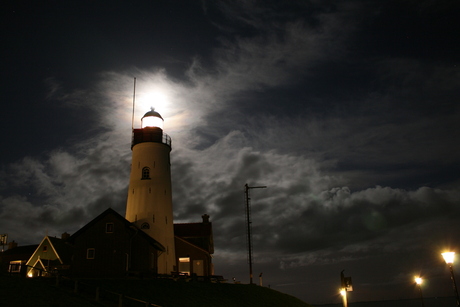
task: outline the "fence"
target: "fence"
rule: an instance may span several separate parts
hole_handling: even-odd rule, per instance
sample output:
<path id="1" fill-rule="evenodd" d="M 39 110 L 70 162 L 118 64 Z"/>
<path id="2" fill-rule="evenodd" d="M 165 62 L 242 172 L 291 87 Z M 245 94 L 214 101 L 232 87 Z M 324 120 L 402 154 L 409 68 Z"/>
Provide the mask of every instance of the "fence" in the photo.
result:
<path id="1" fill-rule="evenodd" d="M 92 299 L 101 304 L 106 305 L 122 307 L 138 307 L 142 306 L 149 307 L 162 307 L 158 305 L 139 299 L 124 295 L 124 294 L 115 292 L 87 283 L 77 280 L 56 276 L 56 287 L 63 287 L 67 288 L 71 290 L 75 293 L 85 296 L 90 299 Z"/>

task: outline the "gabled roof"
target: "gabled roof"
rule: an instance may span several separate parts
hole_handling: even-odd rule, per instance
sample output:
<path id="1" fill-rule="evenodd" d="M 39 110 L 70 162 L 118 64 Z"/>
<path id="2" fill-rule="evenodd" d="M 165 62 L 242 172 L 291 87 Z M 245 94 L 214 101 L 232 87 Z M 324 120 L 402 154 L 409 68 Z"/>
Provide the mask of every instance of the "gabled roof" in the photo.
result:
<path id="1" fill-rule="evenodd" d="M 48 237 L 49 240 L 52 244 L 57 253 L 64 264 L 70 263 L 72 255 L 73 255 L 72 247 L 67 243 L 65 239 L 62 239 L 54 237 Z"/>
<path id="2" fill-rule="evenodd" d="M 126 229 L 131 232 L 136 233 L 136 232 L 146 240 L 150 244 L 157 249 L 164 252 L 166 250 L 164 246 L 160 243 L 141 230 L 135 225 L 127 220 L 114 210 L 111 208 L 109 208 L 103 212 L 98 216 L 92 220 L 87 224 L 81 228 L 67 239 L 67 242 L 72 243 L 74 242 L 76 238 L 85 232 L 92 227 L 102 219 L 107 216 L 111 215 L 122 223 L 123 223 Z"/>
<path id="3" fill-rule="evenodd" d="M 50 245 L 48 256 L 56 257 L 56 260 L 60 262 L 60 264 L 69 264 L 71 260 L 72 251 L 72 247 L 68 244 L 65 243 L 63 239 L 53 237 L 45 236 L 41 242 L 37 247 L 30 258 L 28 259 L 27 264 L 34 266 L 41 256 L 43 256 L 43 250 L 42 246 L 46 244 Z"/>

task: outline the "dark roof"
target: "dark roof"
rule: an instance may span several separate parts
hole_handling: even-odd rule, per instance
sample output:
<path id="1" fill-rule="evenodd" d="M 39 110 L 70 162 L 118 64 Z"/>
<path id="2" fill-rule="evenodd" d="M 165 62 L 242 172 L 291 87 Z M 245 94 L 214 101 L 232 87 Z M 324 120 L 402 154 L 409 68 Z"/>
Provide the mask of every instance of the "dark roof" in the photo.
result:
<path id="1" fill-rule="evenodd" d="M 132 223 L 127 220 L 114 210 L 111 208 L 109 208 L 103 212 L 98 216 L 92 220 L 87 224 L 81 228 L 67 239 L 67 242 L 73 243 L 76 238 L 103 218 L 108 215 L 112 215 L 123 223 L 128 230 L 134 233 L 137 232 L 146 240 L 153 246 L 157 249 L 161 251 L 166 251 L 165 247 L 160 243 L 151 237 L 143 231 L 140 230 L 136 225 Z"/>
<path id="2" fill-rule="evenodd" d="M 162 119 L 163 119 L 161 115 L 157 112 L 153 110 L 155 109 L 150 109 L 152 110 L 144 114 L 145 115 L 141 118 L 153 116 L 155 117 L 158 117 Z"/>
<path id="3" fill-rule="evenodd" d="M 175 236 L 185 240 L 194 245 L 212 254 L 214 253 L 214 247 L 212 229 L 212 223 L 208 222 L 203 222 L 201 223 L 188 223 L 174 224 L 174 232 Z"/>
<path id="4" fill-rule="evenodd" d="M 72 247 L 70 244 L 66 243 L 66 241 L 67 240 L 54 237 L 48 237 L 49 240 L 55 248 L 56 252 L 63 262 L 63 263 L 67 264 L 70 263 L 72 255 L 73 255 Z"/>
<path id="5" fill-rule="evenodd" d="M 9 249 L 7 250 L 2 253 L 2 255 L 8 256 L 19 255 L 17 256 L 24 255 L 28 255 L 29 258 L 34 252 L 38 246 L 38 244 L 36 245 L 19 246 L 11 249 Z"/>
<path id="6" fill-rule="evenodd" d="M 178 224 L 174 224 L 174 233 L 176 236 L 183 237 L 204 237 L 211 236 L 212 234 L 212 223 L 180 223 Z"/>
<path id="7" fill-rule="evenodd" d="M 189 244 L 188 245 L 193 247 L 194 248 L 198 249 L 208 254 L 210 254 L 211 253 L 207 250 L 201 247 L 196 245 L 197 244 L 193 244 L 193 243 L 182 238 L 177 236 L 174 236 L 175 240 L 178 240 L 185 243 L 185 244 Z"/>

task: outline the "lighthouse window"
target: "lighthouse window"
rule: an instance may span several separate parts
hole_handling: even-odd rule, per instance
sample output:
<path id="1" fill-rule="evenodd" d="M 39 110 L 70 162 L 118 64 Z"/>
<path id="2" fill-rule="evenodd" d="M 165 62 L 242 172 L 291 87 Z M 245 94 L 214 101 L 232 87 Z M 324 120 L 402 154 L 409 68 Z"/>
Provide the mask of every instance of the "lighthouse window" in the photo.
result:
<path id="1" fill-rule="evenodd" d="M 142 180 L 149 179 L 150 179 L 150 169 L 148 167 L 144 167 L 142 170 L 142 178 L 141 178 Z"/>

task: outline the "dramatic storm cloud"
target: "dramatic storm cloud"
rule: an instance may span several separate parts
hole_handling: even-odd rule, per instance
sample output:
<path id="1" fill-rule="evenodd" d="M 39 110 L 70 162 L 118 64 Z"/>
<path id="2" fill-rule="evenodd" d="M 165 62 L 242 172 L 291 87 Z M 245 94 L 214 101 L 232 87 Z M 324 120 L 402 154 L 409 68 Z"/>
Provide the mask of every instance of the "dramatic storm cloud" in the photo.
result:
<path id="1" fill-rule="evenodd" d="M 164 131 L 172 137 L 171 157 L 175 222 L 198 222 L 206 212 L 213 222 L 215 250 L 214 259 L 216 273 L 248 283 L 244 185 L 268 187 L 250 190 L 255 274 L 264 273 L 264 284 L 312 303 L 338 302 L 339 273 L 343 270 L 353 277 L 355 291 L 349 297 L 353 301 L 416 297 L 411 278 L 420 272 L 431 281 L 426 296 L 451 296 L 447 272 L 438 253 L 447 248 L 459 249 L 460 209 L 458 138 L 460 111 L 457 103 L 460 88 L 459 51 L 456 29 L 458 6 L 447 1 L 395 2 L 347 1 L 238 2 L 218 1 L 125 4 L 11 5 L 4 13 L 12 25 L 7 36 L 7 79 L 2 81 L 5 105 L 2 114 L 2 166 L 0 174 L 0 230 L 21 245 L 38 243 L 45 234 L 58 236 L 63 232 L 72 233 L 109 207 L 124 215 L 131 157 L 131 126 L 140 127 L 140 117 L 153 106 L 165 119 Z M 136 103 L 133 123 L 133 80 L 136 78 Z"/>

